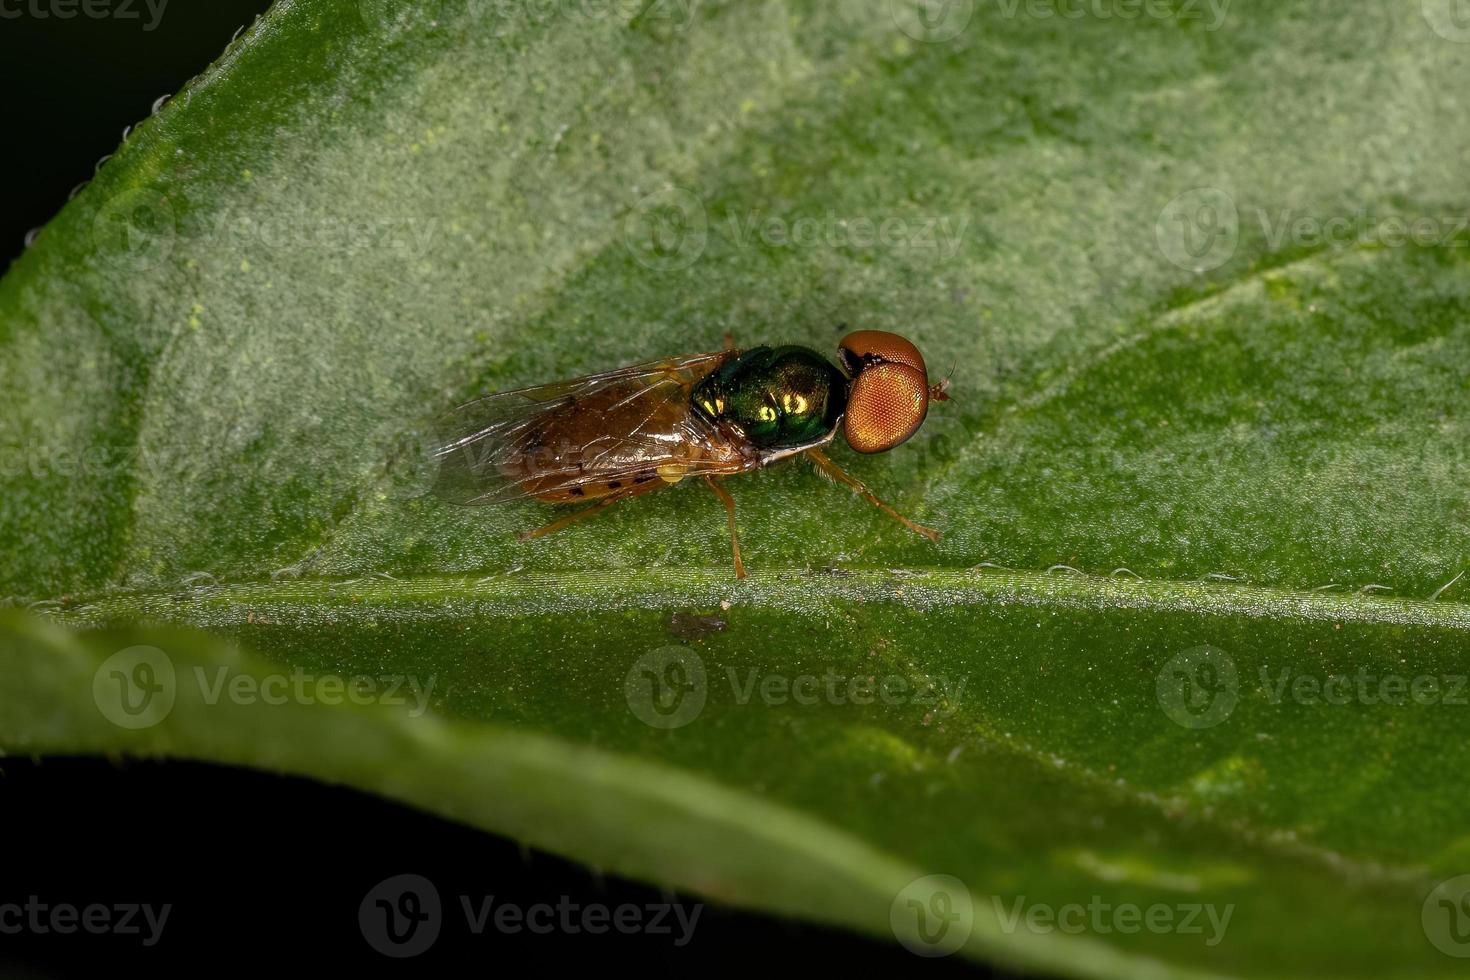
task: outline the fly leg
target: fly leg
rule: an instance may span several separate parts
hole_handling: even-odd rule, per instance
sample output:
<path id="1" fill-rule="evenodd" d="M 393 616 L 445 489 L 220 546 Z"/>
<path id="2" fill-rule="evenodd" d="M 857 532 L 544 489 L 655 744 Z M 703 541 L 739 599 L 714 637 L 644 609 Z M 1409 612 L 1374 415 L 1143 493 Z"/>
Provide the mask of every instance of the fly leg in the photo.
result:
<path id="1" fill-rule="evenodd" d="M 734 350 L 736 349 L 734 339 L 733 332 L 729 331 L 726 331 L 723 336 L 723 349 L 727 351 Z"/>
<path id="2" fill-rule="evenodd" d="M 861 495 L 870 503 L 910 529 L 937 543 L 940 537 L 940 532 L 913 522 L 879 499 L 862 483 L 845 472 L 818 449 L 806 450 L 806 455 L 811 458 L 820 471 L 835 481 L 848 487 Z"/>
<path id="3" fill-rule="evenodd" d="M 586 508 L 571 514 L 538 528 L 517 532 L 517 538 L 522 541 L 549 535 L 583 519 L 599 513 L 628 494 L 613 493 L 603 498 Z"/>
<path id="4" fill-rule="evenodd" d="M 726 489 L 711 476 L 707 475 L 703 479 L 723 504 L 727 512 L 729 532 L 731 537 L 734 565 L 737 578 L 744 579 L 747 575 L 742 559 L 736 526 L 735 511 L 735 502 Z"/>

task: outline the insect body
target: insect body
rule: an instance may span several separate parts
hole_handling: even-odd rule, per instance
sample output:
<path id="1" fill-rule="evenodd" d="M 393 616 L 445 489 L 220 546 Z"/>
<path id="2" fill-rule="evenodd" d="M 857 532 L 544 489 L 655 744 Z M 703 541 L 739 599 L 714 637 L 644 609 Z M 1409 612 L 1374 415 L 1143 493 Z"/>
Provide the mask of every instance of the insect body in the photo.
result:
<path id="1" fill-rule="evenodd" d="M 440 464 L 436 493 L 463 504 L 488 504 L 529 497 L 552 503 L 590 503 L 588 508 L 521 535 L 524 539 L 552 533 L 621 499 L 694 478 L 703 479 L 726 507 L 737 576 L 746 577 L 735 528 L 734 501 L 718 480 L 804 453 L 827 476 L 849 487 L 916 532 L 937 541 L 938 532 L 913 523 L 882 502 L 821 452 L 841 431 L 853 449 L 867 454 L 891 449 L 912 436 L 924 421 L 930 400 L 947 400 L 946 384 L 929 386 L 924 360 L 912 343 L 896 334 L 858 330 L 839 342 L 840 368 L 806 347 L 765 346 L 672 358 L 552 384 L 489 395 L 462 406 L 446 416 L 442 440 L 433 451 Z"/>

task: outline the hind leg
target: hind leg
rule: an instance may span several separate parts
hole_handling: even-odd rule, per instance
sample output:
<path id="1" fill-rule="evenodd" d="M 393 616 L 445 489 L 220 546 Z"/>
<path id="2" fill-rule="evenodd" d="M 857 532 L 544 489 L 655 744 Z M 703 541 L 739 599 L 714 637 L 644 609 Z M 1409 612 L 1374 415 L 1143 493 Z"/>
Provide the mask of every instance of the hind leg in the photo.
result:
<path id="1" fill-rule="evenodd" d="M 588 507 L 538 528 L 518 532 L 517 538 L 523 541 L 550 535 L 588 517 L 597 514 L 630 494 L 624 493 L 614 493 L 602 498 Z"/>

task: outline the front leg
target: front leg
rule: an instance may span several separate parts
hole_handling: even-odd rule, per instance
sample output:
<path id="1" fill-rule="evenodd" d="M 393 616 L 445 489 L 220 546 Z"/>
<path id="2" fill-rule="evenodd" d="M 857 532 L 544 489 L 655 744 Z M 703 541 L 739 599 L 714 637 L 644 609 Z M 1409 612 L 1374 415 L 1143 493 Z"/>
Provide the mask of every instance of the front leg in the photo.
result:
<path id="1" fill-rule="evenodd" d="M 731 539 L 734 564 L 737 579 L 746 579 L 747 574 L 742 560 L 736 525 L 734 500 L 729 493 L 713 476 L 705 475 L 704 480 L 724 506 L 727 512 L 729 532 Z"/>
<path id="2" fill-rule="evenodd" d="M 865 485 L 845 472 L 820 450 L 815 448 L 806 451 L 806 455 L 811 458 L 820 471 L 837 482 L 847 486 L 864 497 L 869 502 L 910 529 L 937 543 L 940 537 L 939 531 L 918 524 L 905 517 L 871 493 Z"/>

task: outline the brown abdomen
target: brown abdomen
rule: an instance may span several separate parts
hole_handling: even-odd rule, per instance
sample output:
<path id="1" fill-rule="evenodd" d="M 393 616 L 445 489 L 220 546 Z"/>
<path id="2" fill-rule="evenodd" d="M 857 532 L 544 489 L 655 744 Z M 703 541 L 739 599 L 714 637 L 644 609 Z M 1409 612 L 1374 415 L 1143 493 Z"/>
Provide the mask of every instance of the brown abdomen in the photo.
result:
<path id="1" fill-rule="evenodd" d="M 549 503 L 571 503 L 596 499 L 613 494 L 639 494 L 665 486 L 657 467 L 704 455 L 692 437 L 687 385 L 672 377 L 666 383 L 650 386 L 644 378 L 611 386 L 552 410 L 538 422 L 521 458 L 504 469 L 507 476 L 518 481 L 527 493 Z"/>

